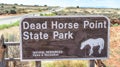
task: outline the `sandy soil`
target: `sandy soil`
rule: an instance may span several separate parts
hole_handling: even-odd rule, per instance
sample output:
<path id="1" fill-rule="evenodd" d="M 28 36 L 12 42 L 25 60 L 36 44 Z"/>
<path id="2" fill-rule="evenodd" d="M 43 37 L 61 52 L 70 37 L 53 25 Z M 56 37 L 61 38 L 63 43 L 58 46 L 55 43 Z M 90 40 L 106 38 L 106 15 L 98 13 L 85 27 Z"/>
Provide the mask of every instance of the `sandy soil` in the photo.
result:
<path id="1" fill-rule="evenodd" d="M 106 61 L 105 59 L 105 65 L 106 63 L 107 67 L 120 67 L 120 26 L 116 26 L 118 27 L 111 27 L 110 32 L 110 50 L 109 57 Z"/>

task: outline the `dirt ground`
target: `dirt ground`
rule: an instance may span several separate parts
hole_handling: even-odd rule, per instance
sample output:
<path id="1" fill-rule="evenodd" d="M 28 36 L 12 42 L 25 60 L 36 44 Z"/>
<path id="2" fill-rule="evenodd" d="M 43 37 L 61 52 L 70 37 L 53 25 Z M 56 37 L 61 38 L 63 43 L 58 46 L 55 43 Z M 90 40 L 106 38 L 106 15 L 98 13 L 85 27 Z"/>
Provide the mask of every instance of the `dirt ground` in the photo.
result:
<path id="1" fill-rule="evenodd" d="M 109 47 L 110 51 L 109 54 L 109 58 L 103 62 L 105 63 L 107 67 L 120 67 L 120 26 L 115 26 L 117 27 L 111 27 L 110 30 L 110 49 Z"/>

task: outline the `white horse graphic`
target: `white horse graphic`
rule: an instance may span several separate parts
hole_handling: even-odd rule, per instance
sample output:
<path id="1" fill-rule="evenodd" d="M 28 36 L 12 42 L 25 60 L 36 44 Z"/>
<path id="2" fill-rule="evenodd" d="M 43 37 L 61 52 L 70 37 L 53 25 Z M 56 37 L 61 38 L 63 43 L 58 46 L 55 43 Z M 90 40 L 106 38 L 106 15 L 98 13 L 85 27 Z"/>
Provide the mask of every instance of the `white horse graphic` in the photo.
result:
<path id="1" fill-rule="evenodd" d="M 104 48 L 104 39 L 103 38 L 99 38 L 95 39 L 91 38 L 81 43 L 81 48 L 80 46 L 81 51 L 86 45 L 89 45 L 91 47 L 90 51 L 89 56 L 93 54 L 93 47 L 96 46 L 100 46 L 99 50 L 98 51 L 100 55 L 101 53 L 101 52 Z"/>

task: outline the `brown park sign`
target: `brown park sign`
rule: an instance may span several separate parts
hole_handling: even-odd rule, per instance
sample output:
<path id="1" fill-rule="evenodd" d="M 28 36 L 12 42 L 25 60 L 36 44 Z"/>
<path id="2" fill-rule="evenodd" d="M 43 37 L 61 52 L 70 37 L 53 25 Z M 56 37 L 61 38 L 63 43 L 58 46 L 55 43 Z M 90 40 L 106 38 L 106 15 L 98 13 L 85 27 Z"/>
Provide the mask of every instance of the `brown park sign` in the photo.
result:
<path id="1" fill-rule="evenodd" d="M 109 48 L 108 50 L 109 42 L 109 34 L 110 22 L 108 18 L 104 16 L 68 16 L 70 17 L 66 16 L 63 17 L 59 16 L 57 17 L 27 17 L 22 20 L 20 25 L 21 33 L 21 60 L 34 60 L 34 61 L 55 59 L 88 59 L 86 60 L 95 59 L 104 59 L 108 58 L 108 54 Z"/>

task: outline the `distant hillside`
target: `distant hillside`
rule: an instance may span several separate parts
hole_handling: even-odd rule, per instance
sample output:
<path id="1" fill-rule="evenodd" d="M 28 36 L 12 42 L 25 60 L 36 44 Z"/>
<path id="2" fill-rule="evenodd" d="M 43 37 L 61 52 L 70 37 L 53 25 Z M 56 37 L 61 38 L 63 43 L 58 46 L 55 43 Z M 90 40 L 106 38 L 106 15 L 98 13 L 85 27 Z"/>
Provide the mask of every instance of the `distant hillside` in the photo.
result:
<path id="1" fill-rule="evenodd" d="M 111 19 L 113 19 L 120 18 L 120 8 L 98 8 L 86 7 L 82 7 L 76 6 L 78 7 L 68 7 L 64 10 L 57 13 L 57 14 L 62 15 L 103 15 L 107 16 Z"/>
<path id="2" fill-rule="evenodd" d="M 9 14 L 16 14 L 25 13 L 38 12 L 48 10 L 54 8 L 49 6 L 45 5 L 43 6 L 35 5 L 27 5 L 19 4 L 21 5 L 15 4 L 8 4 L 0 3 L 0 15 Z"/>

